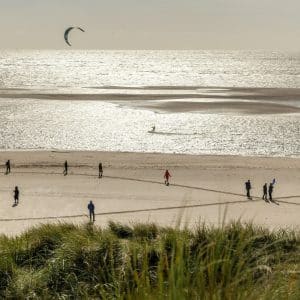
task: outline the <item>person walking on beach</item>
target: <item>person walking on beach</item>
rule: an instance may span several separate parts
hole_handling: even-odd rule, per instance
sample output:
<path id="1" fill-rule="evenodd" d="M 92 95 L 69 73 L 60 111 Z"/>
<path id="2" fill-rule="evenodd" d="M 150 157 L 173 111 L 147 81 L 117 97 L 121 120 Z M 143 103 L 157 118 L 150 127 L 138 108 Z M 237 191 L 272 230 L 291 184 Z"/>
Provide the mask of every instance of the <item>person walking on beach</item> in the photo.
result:
<path id="1" fill-rule="evenodd" d="M 169 179 L 171 176 L 171 175 L 168 170 L 166 170 L 164 176 L 165 181 L 165 185 L 168 186 L 169 184 Z"/>
<path id="2" fill-rule="evenodd" d="M 251 183 L 249 179 L 246 183 L 245 181 L 245 186 L 247 194 L 247 198 L 250 199 L 251 199 L 250 193 L 251 187 Z"/>
<path id="3" fill-rule="evenodd" d="M 10 159 L 9 161 L 8 159 L 5 165 L 6 165 L 6 174 L 5 172 L 6 175 L 10 173 L 11 171 Z"/>
<path id="4" fill-rule="evenodd" d="M 268 189 L 269 195 L 269 200 L 272 201 L 273 201 L 272 195 L 274 186 L 273 183 L 270 183 L 269 186 L 269 191 Z"/>
<path id="5" fill-rule="evenodd" d="M 102 163 L 99 163 L 99 178 L 102 178 L 103 174 L 103 170 Z"/>
<path id="6" fill-rule="evenodd" d="M 267 183 L 265 183 L 263 187 L 263 195 L 262 199 L 266 201 L 269 200 L 267 198 L 267 194 L 268 190 Z"/>
<path id="7" fill-rule="evenodd" d="M 63 173 L 65 177 L 68 173 L 68 164 L 67 159 L 64 164 L 64 170 Z"/>
<path id="8" fill-rule="evenodd" d="M 19 191 L 18 186 L 15 186 L 14 193 L 14 204 L 15 206 L 19 204 Z"/>
<path id="9" fill-rule="evenodd" d="M 90 222 L 95 222 L 95 207 L 92 201 L 90 201 L 88 205 L 89 214 Z"/>

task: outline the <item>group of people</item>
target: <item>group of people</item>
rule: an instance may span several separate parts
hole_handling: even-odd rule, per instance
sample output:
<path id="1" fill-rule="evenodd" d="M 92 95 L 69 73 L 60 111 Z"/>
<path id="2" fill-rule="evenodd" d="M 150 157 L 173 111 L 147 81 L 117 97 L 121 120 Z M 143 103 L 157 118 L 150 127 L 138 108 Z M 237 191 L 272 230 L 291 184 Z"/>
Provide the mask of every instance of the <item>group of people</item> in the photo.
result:
<path id="1" fill-rule="evenodd" d="M 273 181 L 269 184 L 269 188 L 266 182 L 263 186 L 263 194 L 262 199 L 266 201 L 271 200 L 269 201 L 273 201 L 273 196 L 272 198 L 274 188 L 275 180 L 274 178 Z M 245 182 L 246 194 L 246 195 L 248 199 L 252 199 L 250 195 L 250 191 L 252 188 L 250 180 L 249 180 Z M 269 194 L 269 198 L 268 200 L 268 196 Z"/>
<path id="2" fill-rule="evenodd" d="M 95 220 L 95 207 L 94 202 L 90 201 L 87 208 L 88 208 L 89 214 L 90 222 L 94 222 Z M 18 186 L 16 186 L 13 192 L 14 194 L 14 206 L 18 205 L 19 203 L 19 194 L 20 194 Z M 165 184 L 167 186 L 169 186 L 169 180 L 171 176 L 170 172 L 167 169 L 164 174 Z M 6 168 L 6 170 L 5 174 L 7 175 L 11 173 L 11 164 L 10 160 L 7 160 L 5 164 Z M 68 175 L 69 165 L 67 159 L 64 163 L 64 166 L 63 175 L 66 176 Z M 101 161 L 98 166 L 98 177 L 101 178 L 103 177 L 103 167 Z"/>
<path id="3" fill-rule="evenodd" d="M 269 188 L 266 182 L 263 186 L 263 195 L 262 199 L 266 201 L 268 201 L 268 195 L 270 201 L 274 201 L 273 200 L 272 196 L 275 182 L 274 178 L 273 181 L 269 184 Z M 90 201 L 87 208 L 88 208 L 89 212 L 90 221 L 93 222 L 95 221 L 95 207 L 94 202 Z M 19 194 L 20 194 L 18 186 L 16 186 L 14 190 L 14 206 L 15 206 L 19 204 Z M 246 191 L 246 195 L 248 199 L 252 199 L 250 193 L 250 191 L 252 188 L 250 180 L 248 180 L 245 184 Z M 166 170 L 164 174 L 164 182 L 166 186 L 169 186 L 169 180 L 171 177 L 170 171 Z M 8 159 L 5 165 L 6 166 L 6 170 L 5 174 L 7 175 L 10 174 L 11 170 L 11 163 Z M 103 177 L 103 167 L 101 161 L 98 166 L 98 177 L 101 178 Z M 69 167 L 67 160 L 64 163 L 64 168 L 63 172 L 64 176 L 68 175 L 68 171 Z"/>
<path id="4" fill-rule="evenodd" d="M 19 204 L 19 190 L 18 186 L 15 186 L 13 193 L 14 195 L 14 206 L 15 206 Z M 5 173 L 6 175 L 10 174 L 11 170 L 11 165 L 10 160 L 7 160 L 5 164 L 6 168 L 6 172 Z"/>
<path id="5" fill-rule="evenodd" d="M 10 160 L 7 160 L 5 164 L 6 168 L 6 170 L 5 174 L 7 175 L 11 173 L 11 165 Z M 103 167 L 101 161 L 98 166 L 98 169 L 99 173 L 98 177 L 101 178 L 103 177 Z M 68 175 L 68 171 L 69 167 L 67 160 L 64 163 L 64 168 L 63 172 L 64 176 Z"/>
<path id="6" fill-rule="evenodd" d="M 18 186 L 15 186 L 14 191 L 13 189 L 14 199 L 14 205 L 12 206 L 17 206 L 19 203 L 19 198 L 20 192 Z M 88 204 L 88 208 L 90 212 L 90 218 L 91 222 L 93 220 L 94 222 L 95 218 L 94 209 L 95 209 L 94 205 L 91 200 L 89 206 Z M 5 174 L 6 175 L 10 174 L 11 172 L 11 164 L 10 160 L 7 160 L 5 164 L 6 169 Z M 101 161 L 98 166 L 98 169 L 99 173 L 98 177 L 101 178 L 103 177 L 103 167 Z M 64 163 L 64 168 L 63 172 L 64 176 L 68 175 L 68 171 L 69 167 L 67 160 Z"/>
<path id="7" fill-rule="evenodd" d="M 91 223 L 93 222 L 94 224 L 95 220 L 95 206 L 91 199 L 87 207 L 88 208 L 90 221 Z M 169 186 L 169 180 L 171 176 L 170 172 L 167 169 L 164 174 L 165 184 L 167 186 Z M 103 172 L 102 168 L 102 164 L 100 162 L 99 167 L 99 177 L 102 177 Z M 100 167 L 101 164 L 101 169 Z"/>

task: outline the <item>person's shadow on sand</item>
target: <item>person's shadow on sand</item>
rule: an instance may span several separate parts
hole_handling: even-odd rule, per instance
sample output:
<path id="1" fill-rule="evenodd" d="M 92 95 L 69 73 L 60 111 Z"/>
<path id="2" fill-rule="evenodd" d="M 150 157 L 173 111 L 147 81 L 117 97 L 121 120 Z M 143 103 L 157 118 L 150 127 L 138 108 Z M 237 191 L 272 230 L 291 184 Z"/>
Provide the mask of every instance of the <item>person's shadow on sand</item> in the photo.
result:
<path id="1" fill-rule="evenodd" d="M 280 204 L 273 199 L 274 200 L 270 200 L 269 198 L 269 203 L 271 203 L 275 204 L 279 206 Z"/>
<path id="2" fill-rule="evenodd" d="M 279 206 L 280 204 L 273 199 L 272 200 L 268 199 L 265 199 L 265 202 L 269 204 L 275 204 Z"/>
<path id="3" fill-rule="evenodd" d="M 18 203 L 15 203 L 11 206 L 13 207 L 17 207 L 18 205 Z"/>

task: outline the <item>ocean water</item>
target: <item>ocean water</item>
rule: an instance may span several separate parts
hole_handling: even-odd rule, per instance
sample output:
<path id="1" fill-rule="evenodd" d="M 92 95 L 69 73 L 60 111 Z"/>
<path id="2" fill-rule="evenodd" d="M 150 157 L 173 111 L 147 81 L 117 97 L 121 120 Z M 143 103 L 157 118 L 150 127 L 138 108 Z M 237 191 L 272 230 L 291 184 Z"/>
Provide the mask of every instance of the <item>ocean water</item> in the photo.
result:
<path id="1" fill-rule="evenodd" d="M 294 138 L 298 134 L 299 139 L 300 119 L 298 115 L 282 116 L 239 116 L 192 113 L 170 114 L 158 114 L 151 111 L 132 109 L 105 102 L 91 101 L 76 101 L 2 100 L 0 104 L 1 115 L 0 122 L 5 125 L 0 127 L 1 145 L 2 149 L 52 149 L 122 151 L 175 153 L 196 154 L 213 154 L 273 156 L 300 156 L 300 143 Z M 153 134 L 148 132 L 152 124 L 156 124 L 157 133 Z"/>
<path id="2" fill-rule="evenodd" d="M 123 87 L 117 91 L 125 94 L 133 87 L 152 87 L 163 86 L 182 87 L 188 86 L 243 87 L 263 87 L 300 88 L 300 55 L 272 52 L 205 51 L 0 51 L 0 88 L 3 94 L 0 103 L 0 149 L 5 150 L 20 149 L 34 149 L 122 151 L 230 155 L 273 156 L 291 156 L 300 157 L 300 114 L 248 115 L 194 112 L 190 113 L 159 113 L 149 110 L 129 107 L 104 101 L 73 101 L 30 99 L 23 99 L 17 95 L 15 99 L 5 98 L 5 93 L 13 93 L 20 89 L 39 94 L 63 92 L 70 93 L 105 93 L 104 87 Z M 154 123 L 158 132 L 154 135 L 148 131 Z M 137 93 L 147 93 L 142 88 Z M 174 92 L 169 88 L 168 93 Z"/>
<path id="3" fill-rule="evenodd" d="M 0 51 L 0 88 L 21 88 L 54 89 L 64 88 L 69 90 L 83 88 L 109 86 L 194 86 L 239 87 L 300 87 L 300 53 L 290 53 L 255 51 L 28 51 Z"/>

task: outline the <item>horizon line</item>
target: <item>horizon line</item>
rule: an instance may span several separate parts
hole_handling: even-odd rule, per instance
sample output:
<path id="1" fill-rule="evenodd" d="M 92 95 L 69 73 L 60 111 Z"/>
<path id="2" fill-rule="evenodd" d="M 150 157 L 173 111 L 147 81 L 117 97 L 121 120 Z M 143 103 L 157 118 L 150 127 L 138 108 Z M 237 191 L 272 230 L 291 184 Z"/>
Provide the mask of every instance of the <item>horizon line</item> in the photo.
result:
<path id="1" fill-rule="evenodd" d="M 65 48 L 34 48 L 26 47 L 22 48 L 18 47 L 8 48 L 4 48 L 0 47 L 0 51 L 8 51 L 31 50 L 37 50 L 44 51 L 42 50 L 50 51 L 48 50 L 59 51 L 176 51 L 180 52 L 180 51 L 184 52 L 191 51 L 191 52 L 195 51 L 242 51 L 246 52 L 250 51 L 257 52 L 275 52 L 296 53 L 300 53 L 300 49 L 275 49 L 255 48 L 218 48 L 208 48 L 188 49 L 190 48 L 184 49 L 180 49 L 168 48 L 170 49 L 162 48 L 147 48 L 149 49 L 143 48 L 122 48 L 124 49 L 118 48 L 79 48 L 75 47 Z"/>

